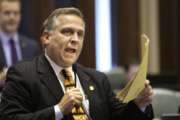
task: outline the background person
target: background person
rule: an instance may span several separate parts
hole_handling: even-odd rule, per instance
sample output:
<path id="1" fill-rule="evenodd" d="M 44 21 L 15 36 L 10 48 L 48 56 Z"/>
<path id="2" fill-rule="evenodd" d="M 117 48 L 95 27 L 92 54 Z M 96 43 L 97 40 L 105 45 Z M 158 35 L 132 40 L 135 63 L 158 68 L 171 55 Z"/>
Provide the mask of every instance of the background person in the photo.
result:
<path id="1" fill-rule="evenodd" d="M 25 36 L 18 33 L 18 29 L 21 19 L 21 4 L 20 0 L 0 0 L 0 60 L 1 64 L 0 89 L 2 89 L 6 75 L 7 68 L 14 64 L 23 59 L 31 59 L 39 53 L 39 47 L 37 43 L 33 40 Z"/>

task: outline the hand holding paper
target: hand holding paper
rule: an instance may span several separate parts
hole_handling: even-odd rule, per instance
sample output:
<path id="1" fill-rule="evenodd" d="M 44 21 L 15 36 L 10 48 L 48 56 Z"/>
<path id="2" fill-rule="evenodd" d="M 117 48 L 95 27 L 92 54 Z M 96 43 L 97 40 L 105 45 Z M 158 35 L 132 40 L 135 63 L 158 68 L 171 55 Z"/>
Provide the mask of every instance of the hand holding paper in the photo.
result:
<path id="1" fill-rule="evenodd" d="M 140 109 L 145 108 L 150 104 L 151 104 L 153 97 L 153 93 L 154 95 L 153 90 L 151 86 L 149 81 L 147 79 L 145 82 L 145 87 L 141 92 L 134 100 L 134 101 L 136 104 Z"/>
<path id="2" fill-rule="evenodd" d="M 149 40 L 147 36 L 144 33 L 141 37 L 141 63 L 139 69 L 137 73 L 133 79 L 134 80 L 130 80 L 130 82 L 126 85 L 124 89 L 120 91 L 117 95 L 124 103 L 126 103 L 136 98 L 137 98 L 137 97 L 145 87 L 145 82 L 147 73 L 148 57 L 149 44 Z"/>

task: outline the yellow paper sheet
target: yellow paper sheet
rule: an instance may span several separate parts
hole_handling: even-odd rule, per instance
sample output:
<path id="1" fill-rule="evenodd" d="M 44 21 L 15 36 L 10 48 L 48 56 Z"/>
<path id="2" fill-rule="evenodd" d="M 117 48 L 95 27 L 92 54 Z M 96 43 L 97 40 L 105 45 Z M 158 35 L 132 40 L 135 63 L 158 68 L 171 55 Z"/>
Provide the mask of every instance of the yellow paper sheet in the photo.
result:
<path id="1" fill-rule="evenodd" d="M 136 98 L 144 88 L 145 86 L 145 82 L 147 73 L 148 57 L 149 45 L 149 41 L 148 37 L 144 34 L 142 35 L 141 36 L 141 63 L 139 68 L 138 71 L 133 79 L 129 81 L 127 85 L 126 85 L 124 89 L 122 89 L 117 95 L 119 99 L 120 97 L 120 101 L 121 100 L 125 103 L 126 103 Z"/>

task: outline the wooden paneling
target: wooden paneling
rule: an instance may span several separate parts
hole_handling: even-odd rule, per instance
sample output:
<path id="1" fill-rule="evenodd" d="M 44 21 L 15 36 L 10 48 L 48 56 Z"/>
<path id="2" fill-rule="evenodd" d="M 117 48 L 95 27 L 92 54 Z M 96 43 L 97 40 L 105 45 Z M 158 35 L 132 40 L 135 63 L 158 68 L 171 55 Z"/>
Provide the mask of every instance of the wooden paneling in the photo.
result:
<path id="1" fill-rule="evenodd" d="M 179 88 L 180 88 L 180 61 L 179 63 L 180 59 L 179 53 L 180 49 L 180 20 L 180 4 L 179 0 L 160 0 L 159 6 L 160 16 L 160 43 L 161 65 L 161 69 L 162 73 L 171 73 L 177 75 L 178 81 L 177 80 Z"/>
<path id="2" fill-rule="evenodd" d="M 178 22 L 178 17 L 179 11 L 178 4 L 178 0 L 160 0 L 160 42 L 161 66 L 161 71 L 166 73 L 167 72 L 176 73 L 177 69 L 178 69 L 177 66 L 178 60 L 177 56 L 179 51 L 178 52 L 178 48 L 179 44 L 177 44 L 179 40 Z"/>
<path id="3" fill-rule="evenodd" d="M 135 62 L 139 60 L 139 3 L 138 5 L 139 1 L 137 0 L 116 0 L 112 1 L 112 26 L 113 24 L 112 33 L 112 38 L 113 42 L 112 46 L 113 50 L 113 64 L 116 65 L 120 65 L 129 64 L 133 62 Z"/>
<path id="4" fill-rule="evenodd" d="M 32 0 L 28 1 L 25 2 L 28 2 L 28 9 L 26 14 L 28 14 L 27 18 L 23 18 L 29 21 L 29 23 L 27 25 L 28 30 L 30 33 L 31 34 L 37 39 L 39 39 L 40 33 L 40 29 L 44 20 L 45 20 L 50 13 L 51 12 L 54 10 L 55 6 L 54 0 Z"/>
<path id="5" fill-rule="evenodd" d="M 81 54 L 78 62 L 81 63 L 81 64 L 86 66 L 95 68 L 95 58 L 96 60 L 95 55 L 95 19 L 94 15 L 95 17 L 94 10 L 94 0 L 77 0 L 76 7 L 77 7 L 83 12 L 86 24 L 86 33 L 84 42 L 84 46 L 83 50 Z"/>

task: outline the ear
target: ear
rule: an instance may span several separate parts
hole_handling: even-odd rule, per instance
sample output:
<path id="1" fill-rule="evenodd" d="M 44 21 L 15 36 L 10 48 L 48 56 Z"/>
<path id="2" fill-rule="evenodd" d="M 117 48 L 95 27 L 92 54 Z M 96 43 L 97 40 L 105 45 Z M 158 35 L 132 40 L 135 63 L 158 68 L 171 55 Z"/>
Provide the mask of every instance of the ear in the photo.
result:
<path id="1" fill-rule="evenodd" d="M 50 33 L 46 32 L 42 33 L 42 34 L 40 38 L 41 43 L 44 49 L 49 43 L 50 41 Z"/>

